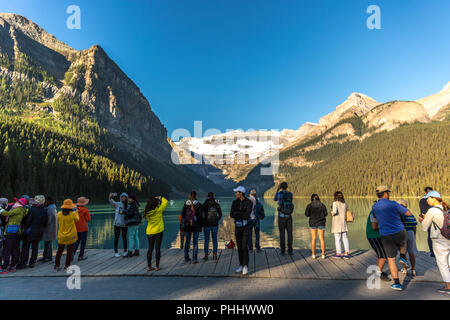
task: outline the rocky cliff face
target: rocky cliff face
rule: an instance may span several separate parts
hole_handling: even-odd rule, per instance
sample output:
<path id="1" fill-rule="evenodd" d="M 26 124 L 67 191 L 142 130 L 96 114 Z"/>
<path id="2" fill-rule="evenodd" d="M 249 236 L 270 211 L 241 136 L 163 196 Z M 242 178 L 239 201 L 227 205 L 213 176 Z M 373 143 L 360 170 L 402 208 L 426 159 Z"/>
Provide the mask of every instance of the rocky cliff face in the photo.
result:
<path id="1" fill-rule="evenodd" d="M 86 50 L 78 51 L 63 43 L 34 23 L 22 16 L 2 13 L 0 17 L 0 53 L 7 56 L 12 63 L 19 60 L 20 55 L 24 55 L 37 66 L 49 72 L 55 79 L 51 94 L 46 101 L 51 101 L 62 96 L 71 96 L 90 110 L 96 121 L 117 139 L 117 144 L 127 150 L 134 150 L 136 157 L 143 153 L 150 155 L 158 155 L 165 160 L 169 160 L 171 148 L 167 141 L 167 132 L 156 115 L 152 111 L 149 103 L 134 83 L 108 56 L 100 46 L 95 45 Z M 15 79 L 25 76 L 3 69 L 2 72 Z"/>

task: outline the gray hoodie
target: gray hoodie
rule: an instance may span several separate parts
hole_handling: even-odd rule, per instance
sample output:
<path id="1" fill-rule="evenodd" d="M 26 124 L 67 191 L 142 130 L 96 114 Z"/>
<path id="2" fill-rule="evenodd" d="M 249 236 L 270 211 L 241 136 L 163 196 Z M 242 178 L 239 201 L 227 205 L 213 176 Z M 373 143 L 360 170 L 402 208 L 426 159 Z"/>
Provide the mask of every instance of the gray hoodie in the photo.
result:
<path id="1" fill-rule="evenodd" d="M 124 214 L 120 214 L 120 210 L 122 210 L 124 209 L 124 205 L 120 200 L 124 195 L 127 199 L 128 202 L 128 196 L 125 192 L 121 194 L 118 202 L 115 201 L 111 198 L 109 198 L 109 201 L 111 205 L 115 207 L 115 214 L 114 225 L 120 227 L 126 227 L 125 220 L 125 216 Z"/>

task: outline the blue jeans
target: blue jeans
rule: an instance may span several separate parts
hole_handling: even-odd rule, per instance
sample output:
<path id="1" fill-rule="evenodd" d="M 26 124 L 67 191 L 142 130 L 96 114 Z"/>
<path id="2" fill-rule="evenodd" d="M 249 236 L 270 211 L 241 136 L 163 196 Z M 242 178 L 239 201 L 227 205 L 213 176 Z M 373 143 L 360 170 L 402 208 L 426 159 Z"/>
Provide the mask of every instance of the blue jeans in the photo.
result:
<path id="1" fill-rule="evenodd" d="M 84 253 L 86 245 L 87 239 L 87 235 L 88 231 L 84 231 L 86 232 L 79 232 L 77 233 L 78 237 L 78 239 L 74 246 L 74 252 L 73 250 L 74 257 L 76 253 L 79 245 L 81 244 L 80 249 L 79 257 L 84 257 Z"/>
<path id="2" fill-rule="evenodd" d="M 248 246 L 249 250 L 253 250 L 253 246 L 252 233 L 254 228 L 255 234 L 255 247 L 258 251 L 260 248 L 260 221 L 257 219 L 253 219 L 249 221 L 250 227 L 251 225 L 249 238 L 248 242 Z"/>
<path id="3" fill-rule="evenodd" d="M 189 257 L 190 244 L 192 235 L 193 235 L 193 260 L 196 261 L 197 261 L 198 251 L 198 246 L 199 232 L 185 232 L 185 240 L 184 255 L 185 259 L 188 259 Z"/>
<path id="4" fill-rule="evenodd" d="M 134 249 L 134 250 L 138 250 L 140 249 L 139 234 L 139 225 L 135 225 L 137 226 L 128 226 L 128 250 L 131 251 Z"/>
<path id="5" fill-rule="evenodd" d="M 218 230 L 218 226 L 209 227 L 205 226 L 204 229 L 204 249 L 205 255 L 208 255 L 209 251 L 209 246 L 210 234 L 212 233 L 213 253 L 217 253 L 218 249 L 218 242 L 217 238 Z"/>

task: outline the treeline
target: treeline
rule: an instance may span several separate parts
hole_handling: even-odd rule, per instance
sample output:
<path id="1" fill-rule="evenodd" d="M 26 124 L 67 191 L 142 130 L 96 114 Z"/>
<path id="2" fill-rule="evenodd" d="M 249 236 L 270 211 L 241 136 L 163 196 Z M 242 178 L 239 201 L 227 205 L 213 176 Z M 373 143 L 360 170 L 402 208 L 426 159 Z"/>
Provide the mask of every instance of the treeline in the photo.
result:
<path id="1" fill-rule="evenodd" d="M 142 174 L 125 166 L 121 163 L 114 161 L 107 157 L 107 153 L 116 151 L 111 147 L 99 152 L 100 143 L 91 143 L 89 139 L 83 140 L 83 133 L 75 139 L 31 122 L 14 117 L 0 115 L 0 151 L 1 195 L 10 197 L 25 193 L 32 194 L 42 193 L 52 195 L 57 198 L 79 195 L 88 195 L 92 197 L 103 197 L 112 190 L 123 190 L 144 195 L 167 193 L 170 189 L 168 185 L 156 179 Z"/>
<path id="2" fill-rule="evenodd" d="M 298 196 L 308 196 L 314 193 L 331 196 L 338 189 L 348 195 L 359 196 L 374 195 L 374 191 L 377 185 L 388 185 L 397 196 L 418 196 L 422 194 L 424 186 L 432 186 L 443 194 L 450 195 L 450 164 L 449 153 L 450 121 L 441 122 L 435 122 L 427 124 L 414 124 L 402 126 L 390 132 L 382 132 L 374 135 L 360 142 L 333 143 L 316 150 L 308 152 L 303 152 L 298 148 L 292 149 L 280 154 L 281 163 L 279 173 L 290 185 L 291 191 Z M 309 161 L 321 161 L 311 167 L 296 167 L 286 164 L 283 160 L 300 153 Z M 267 193 L 271 195 L 276 191 L 272 187 Z"/>

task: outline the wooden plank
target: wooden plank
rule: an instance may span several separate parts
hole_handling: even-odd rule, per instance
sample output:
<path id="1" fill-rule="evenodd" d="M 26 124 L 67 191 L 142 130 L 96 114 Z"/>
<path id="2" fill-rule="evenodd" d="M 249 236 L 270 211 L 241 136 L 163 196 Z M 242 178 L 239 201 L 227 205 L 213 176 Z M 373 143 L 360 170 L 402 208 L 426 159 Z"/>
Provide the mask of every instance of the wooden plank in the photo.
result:
<path id="1" fill-rule="evenodd" d="M 249 264 L 248 266 L 249 274 L 246 276 L 251 277 L 255 277 L 255 255 L 259 253 L 256 253 L 256 250 L 251 250 L 249 253 Z"/>
<path id="2" fill-rule="evenodd" d="M 299 250 L 299 253 L 304 257 L 306 261 L 316 273 L 318 275 L 319 279 L 332 279 L 331 275 L 328 272 L 316 259 L 312 259 L 310 250 Z"/>
<path id="3" fill-rule="evenodd" d="M 176 262 L 176 264 L 168 271 L 167 275 L 172 276 L 183 276 L 186 271 L 192 264 L 192 260 L 188 262 L 185 262 L 184 260 L 184 251 L 181 250 L 183 253 Z"/>
<path id="4" fill-rule="evenodd" d="M 276 250 L 278 257 L 280 261 L 280 264 L 283 269 L 286 276 L 286 278 L 290 278 L 295 279 L 302 278 L 301 274 L 297 268 L 293 260 L 293 256 L 287 255 L 282 256 L 279 248 L 276 249 Z"/>
<path id="5" fill-rule="evenodd" d="M 224 276 L 228 275 L 228 271 L 229 271 L 232 258 L 232 255 L 237 254 L 237 250 L 233 249 L 225 249 L 223 250 L 222 250 L 220 258 L 218 264 L 215 269 L 214 271 L 214 275 L 219 276 Z"/>
<path id="6" fill-rule="evenodd" d="M 334 259 L 327 258 L 322 260 L 321 256 L 316 256 L 316 261 L 319 262 L 322 266 L 330 275 L 332 279 L 346 280 L 351 278 L 349 276 L 343 269 L 351 269 L 351 267 L 347 265 L 340 260 L 338 261 L 333 261 Z"/>
<path id="7" fill-rule="evenodd" d="M 328 258 L 329 259 L 324 259 L 329 263 L 325 266 L 328 268 L 333 268 L 332 265 L 335 265 L 338 270 L 338 276 L 335 276 L 339 279 L 363 279 L 363 280 L 367 278 L 367 276 L 363 275 L 361 275 L 358 271 L 353 268 L 352 257 L 348 260 L 344 259 L 340 259 Z M 330 255 L 333 255 L 335 252 L 335 250 L 330 250 Z M 321 262 L 325 260 L 319 259 L 320 263 Z M 333 275 L 334 278 L 334 270 L 332 274 L 331 272 L 329 273 Z"/>
<path id="8" fill-rule="evenodd" d="M 316 273 L 306 261 L 303 256 L 298 250 L 294 250 L 292 255 L 291 258 L 293 262 L 297 269 L 300 276 L 299 277 L 303 279 L 319 279 L 318 275 Z"/>
<path id="9" fill-rule="evenodd" d="M 350 265 L 358 275 L 360 278 L 361 279 L 367 279 L 369 275 L 367 272 L 367 267 L 363 264 L 354 256 L 353 255 L 354 252 L 351 252 L 351 259 L 349 260 L 341 260 L 344 262 Z"/>
<path id="10" fill-rule="evenodd" d="M 129 268 L 130 270 L 130 266 L 136 265 L 142 262 L 142 261 L 146 261 L 144 255 L 140 255 L 137 257 L 133 256 L 129 258 L 122 258 L 120 261 L 116 260 L 116 262 L 101 270 L 97 272 L 96 271 L 96 275 L 102 276 L 119 275 L 124 274 Z"/>
<path id="11" fill-rule="evenodd" d="M 233 252 L 231 259 L 230 264 L 228 271 L 228 276 L 235 277 L 241 277 L 242 275 L 241 273 L 237 273 L 235 272 L 236 270 L 239 266 L 239 254 L 237 249 L 234 249 Z"/>
<path id="12" fill-rule="evenodd" d="M 155 273 L 159 275 L 159 276 L 168 275 L 173 268 L 179 263 L 183 263 L 184 258 L 183 254 L 183 250 L 179 249 L 165 249 L 162 253 L 160 264 L 161 270 Z M 145 268 L 147 268 L 147 264 L 145 264 Z"/>
<path id="13" fill-rule="evenodd" d="M 267 249 L 266 251 L 267 259 L 269 267 L 269 270 L 271 278 L 286 278 L 286 275 L 282 266 L 279 258 L 276 249 Z"/>
<path id="14" fill-rule="evenodd" d="M 100 259 L 93 261 L 96 262 L 88 267 L 87 266 L 87 270 L 82 270 L 82 274 L 87 275 L 96 275 L 99 271 L 103 270 L 116 263 L 123 260 L 123 259 L 127 259 L 129 258 L 118 257 L 114 257 L 111 253 L 111 251 L 105 251 L 100 258 Z"/>
<path id="15" fill-rule="evenodd" d="M 200 276 L 210 276 L 214 275 L 214 272 L 220 260 L 220 258 L 222 250 L 218 250 L 217 255 L 217 260 L 213 260 L 211 255 L 209 260 L 203 264 L 201 269 L 198 274 Z"/>
<path id="16" fill-rule="evenodd" d="M 270 278 L 270 274 L 266 251 L 270 249 L 264 249 L 259 253 L 255 253 L 255 277 L 257 277 Z"/>

